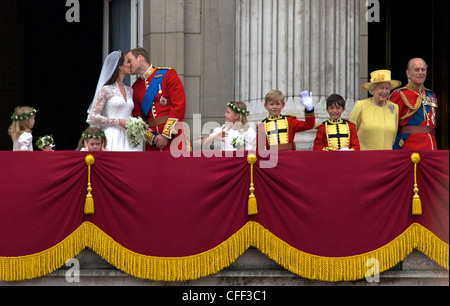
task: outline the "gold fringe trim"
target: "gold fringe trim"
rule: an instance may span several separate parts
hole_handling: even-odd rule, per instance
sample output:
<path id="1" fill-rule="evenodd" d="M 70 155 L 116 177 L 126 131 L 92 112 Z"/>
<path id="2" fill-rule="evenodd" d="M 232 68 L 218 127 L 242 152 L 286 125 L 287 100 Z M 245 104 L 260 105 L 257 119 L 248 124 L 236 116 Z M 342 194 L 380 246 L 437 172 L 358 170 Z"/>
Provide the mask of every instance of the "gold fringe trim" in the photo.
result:
<path id="1" fill-rule="evenodd" d="M 418 250 L 443 267 L 449 270 L 449 246 L 428 230 L 419 224 L 413 224 L 405 232 L 388 244 L 378 249 L 368 253 L 355 256 L 338 258 L 322 257 L 304 253 L 292 247 L 255 222 L 249 222 L 235 234 L 215 248 L 200 254 L 186 257 L 159 257 L 147 256 L 130 251 L 119 244 L 95 225 L 89 222 L 84 222 L 80 227 L 60 243 L 45 251 L 32 255 L 20 257 L 0 257 L 0 280 L 9 281 L 16 281 L 40 277 L 48 274 L 63 266 L 65 262 L 78 254 L 87 246 L 118 269 L 132 276 L 144 279 L 173 282 L 193 280 L 215 274 L 229 266 L 251 246 L 255 246 L 263 253 L 289 271 L 307 279 L 332 282 L 347 281 L 353 281 L 365 278 L 370 267 L 366 266 L 367 260 L 375 258 L 379 260 L 381 273 L 396 265 L 415 249 Z"/>
<path id="2" fill-rule="evenodd" d="M 364 279 L 371 266 L 365 266 L 369 259 L 377 259 L 380 264 L 379 269 L 380 273 L 388 270 L 396 265 L 400 262 L 415 249 L 419 250 L 444 268 L 449 269 L 449 246 L 428 230 L 419 224 L 413 224 L 402 234 L 391 242 L 384 246 L 378 249 L 365 254 L 348 257 L 324 257 L 308 254 L 300 251 L 292 247 L 265 229 L 261 225 L 254 223 L 252 237 L 257 237 L 255 247 L 279 264 L 287 270 L 304 278 L 315 280 L 330 282 L 353 281 Z"/>
<path id="3" fill-rule="evenodd" d="M 124 248 L 95 225 L 90 223 L 87 227 L 87 246 L 111 264 L 120 270 L 132 276 L 139 278 L 157 281 L 177 282 L 180 281 L 193 280 L 215 274 L 229 266 L 241 255 L 247 250 L 250 245 L 250 225 L 247 224 L 235 234 L 227 240 L 215 248 L 200 254 L 186 257 L 159 257 L 147 256 L 133 252 Z"/>
<path id="4" fill-rule="evenodd" d="M 37 278 L 51 273 L 63 266 L 67 261 L 80 253 L 85 247 L 84 239 L 85 235 L 85 224 L 82 224 L 80 227 L 58 244 L 42 252 L 30 255 L 18 257 L 0 257 L 0 281 L 18 281 Z"/>

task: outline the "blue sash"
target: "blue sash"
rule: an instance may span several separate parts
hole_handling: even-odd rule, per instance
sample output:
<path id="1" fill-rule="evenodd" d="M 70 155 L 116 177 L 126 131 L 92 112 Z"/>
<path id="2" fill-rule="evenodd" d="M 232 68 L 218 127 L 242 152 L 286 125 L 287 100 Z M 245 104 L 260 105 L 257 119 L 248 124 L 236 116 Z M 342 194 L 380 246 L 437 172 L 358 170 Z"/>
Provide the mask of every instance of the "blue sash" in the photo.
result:
<path id="1" fill-rule="evenodd" d="M 141 107 L 142 114 L 146 117 L 146 121 L 148 121 L 149 117 L 149 112 L 153 104 L 156 95 L 167 71 L 167 69 L 163 70 L 157 70 L 156 75 L 152 78 L 151 82 L 148 87 L 145 95 L 142 102 Z"/>

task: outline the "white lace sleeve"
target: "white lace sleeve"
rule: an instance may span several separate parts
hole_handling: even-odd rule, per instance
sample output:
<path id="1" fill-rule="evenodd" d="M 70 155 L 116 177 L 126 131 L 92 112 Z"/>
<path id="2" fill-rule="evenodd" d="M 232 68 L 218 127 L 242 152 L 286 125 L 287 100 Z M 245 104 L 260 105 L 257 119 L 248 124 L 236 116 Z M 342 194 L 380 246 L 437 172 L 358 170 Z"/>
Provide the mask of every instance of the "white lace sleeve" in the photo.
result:
<path id="1" fill-rule="evenodd" d="M 92 110 L 88 117 L 88 121 L 92 127 L 93 126 L 98 127 L 119 126 L 119 120 L 115 118 L 108 118 L 103 116 L 102 112 L 105 105 L 111 95 L 111 91 L 108 86 L 104 86 L 100 91 L 96 102 L 92 109 Z"/>

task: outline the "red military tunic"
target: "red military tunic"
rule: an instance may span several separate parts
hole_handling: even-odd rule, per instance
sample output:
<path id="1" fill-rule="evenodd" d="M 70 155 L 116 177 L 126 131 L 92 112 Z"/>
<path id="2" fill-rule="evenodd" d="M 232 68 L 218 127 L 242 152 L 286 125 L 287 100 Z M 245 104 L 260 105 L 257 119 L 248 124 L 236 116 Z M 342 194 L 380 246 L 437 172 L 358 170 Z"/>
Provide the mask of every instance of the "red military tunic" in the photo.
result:
<path id="1" fill-rule="evenodd" d="M 353 151 L 360 151 L 360 146 L 355 125 L 348 121 L 342 119 L 338 120 L 332 120 L 330 119 L 319 126 L 314 143 L 313 151 L 336 151 L 342 149 L 347 148 Z"/>
<path id="2" fill-rule="evenodd" d="M 438 105 L 435 94 L 430 90 L 423 88 L 421 90 L 415 85 L 410 82 L 407 86 L 396 90 L 391 94 L 390 101 L 399 105 L 399 129 L 397 138 L 394 144 L 394 149 L 415 150 L 437 150 L 436 137 L 436 112 Z"/>
<path id="3" fill-rule="evenodd" d="M 166 68 L 156 68 L 152 66 L 146 73 L 137 80 L 133 86 L 134 93 L 133 98 L 134 102 L 133 117 L 141 117 L 145 120 L 148 115 L 148 123 L 150 126 L 148 133 L 150 142 L 155 136 L 160 134 L 171 140 L 182 135 L 175 127 L 176 123 L 184 120 L 186 108 L 186 102 L 184 88 L 182 83 L 174 69 Z M 141 106 L 148 87 L 154 77 L 158 75 L 158 69 L 168 69 L 161 84 L 161 90 L 157 92 L 152 106 L 148 114 L 142 114 Z M 158 147 L 152 146 L 147 143 L 146 147 L 147 151 L 159 151 Z M 170 151 L 170 144 L 166 147 L 165 151 Z"/>
<path id="4" fill-rule="evenodd" d="M 315 114 L 313 109 L 311 112 L 305 111 L 305 121 L 299 120 L 293 116 L 285 116 L 281 115 L 277 117 L 270 116 L 263 121 L 259 126 L 258 131 L 258 135 L 262 134 L 266 135 L 266 149 L 268 149 L 272 146 L 278 146 L 278 150 L 283 151 L 295 151 L 296 149 L 294 139 L 296 133 L 313 129 L 315 122 Z"/>

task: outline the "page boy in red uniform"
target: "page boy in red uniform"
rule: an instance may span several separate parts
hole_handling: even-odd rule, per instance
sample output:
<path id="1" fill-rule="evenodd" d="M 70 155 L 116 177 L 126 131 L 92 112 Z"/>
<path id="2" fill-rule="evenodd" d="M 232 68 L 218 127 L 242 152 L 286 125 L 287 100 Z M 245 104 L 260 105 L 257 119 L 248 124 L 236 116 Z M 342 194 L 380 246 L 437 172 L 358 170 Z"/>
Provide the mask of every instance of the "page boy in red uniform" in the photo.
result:
<path id="1" fill-rule="evenodd" d="M 341 118 L 341 117 L 345 110 L 346 101 L 341 95 L 334 94 L 326 99 L 327 107 L 327 111 L 331 118 L 319 126 L 314 143 L 313 151 L 360 151 L 360 146 L 359 141 L 355 125 L 348 121 Z"/>
<path id="2" fill-rule="evenodd" d="M 302 103 L 305 108 L 305 121 L 299 120 L 294 116 L 287 116 L 280 114 L 285 105 L 285 96 L 280 90 L 272 90 L 265 96 L 265 109 L 269 112 L 269 116 L 259 125 L 258 131 L 258 135 L 266 135 L 266 150 L 273 146 L 277 146 L 279 151 L 295 151 L 296 149 L 294 139 L 297 132 L 307 131 L 313 128 L 315 123 L 315 115 L 312 97 L 312 93 L 308 95 L 306 91 L 302 92 Z"/>

